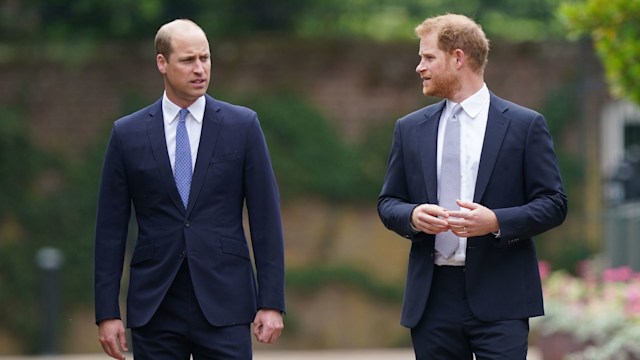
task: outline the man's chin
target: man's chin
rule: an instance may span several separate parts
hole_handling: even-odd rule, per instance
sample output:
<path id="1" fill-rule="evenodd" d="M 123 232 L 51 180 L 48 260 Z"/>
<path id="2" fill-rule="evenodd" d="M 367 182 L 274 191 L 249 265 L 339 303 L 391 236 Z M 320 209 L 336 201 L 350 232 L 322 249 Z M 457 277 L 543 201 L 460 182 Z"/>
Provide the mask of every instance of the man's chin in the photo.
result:
<path id="1" fill-rule="evenodd" d="M 424 96 L 431 96 L 429 97 L 436 96 L 435 91 L 432 89 L 428 89 L 430 88 L 423 87 L 423 91 L 422 91 Z"/>
<path id="2" fill-rule="evenodd" d="M 207 87 L 205 87 L 201 89 L 197 89 L 197 90 L 192 92 L 192 96 L 196 99 L 201 97 L 201 96 L 205 95 L 207 91 Z"/>

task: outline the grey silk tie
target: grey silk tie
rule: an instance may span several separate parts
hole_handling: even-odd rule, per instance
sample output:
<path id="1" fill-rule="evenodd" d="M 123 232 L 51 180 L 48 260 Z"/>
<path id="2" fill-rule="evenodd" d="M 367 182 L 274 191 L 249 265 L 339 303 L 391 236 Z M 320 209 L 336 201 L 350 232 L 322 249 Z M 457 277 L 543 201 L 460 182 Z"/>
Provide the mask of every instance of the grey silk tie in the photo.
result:
<path id="1" fill-rule="evenodd" d="M 461 181 L 460 158 L 460 123 L 458 116 L 462 108 L 458 103 L 453 109 L 446 123 L 443 145 L 441 165 L 439 205 L 448 210 L 459 210 L 456 200 L 460 198 Z M 436 251 L 444 257 L 449 258 L 454 254 L 459 244 L 459 237 L 454 234 L 450 231 L 436 234 L 435 247 Z"/>

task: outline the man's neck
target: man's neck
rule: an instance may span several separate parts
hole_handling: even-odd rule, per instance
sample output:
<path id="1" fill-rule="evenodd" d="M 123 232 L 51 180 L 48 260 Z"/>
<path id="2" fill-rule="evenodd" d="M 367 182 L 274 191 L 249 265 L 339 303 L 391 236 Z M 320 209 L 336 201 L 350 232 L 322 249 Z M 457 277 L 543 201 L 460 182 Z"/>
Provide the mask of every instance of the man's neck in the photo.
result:
<path id="1" fill-rule="evenodd" d="M 482 75 L 473 74 L 472 76 L 467 76 L 462 79 L 460 83 L 461 85 L 460 89 L 451 97 L 448 99 L 456 103 L 460 103 L 476 93 L 484 86 L 484 80 Z"/>

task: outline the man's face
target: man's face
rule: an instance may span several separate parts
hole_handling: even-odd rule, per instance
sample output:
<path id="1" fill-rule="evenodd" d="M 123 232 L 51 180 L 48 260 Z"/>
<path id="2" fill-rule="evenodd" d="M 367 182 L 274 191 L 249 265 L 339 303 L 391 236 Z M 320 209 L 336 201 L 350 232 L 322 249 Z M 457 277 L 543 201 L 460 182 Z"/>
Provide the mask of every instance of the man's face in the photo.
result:
<path id="1" fill-rule="evenodd" d="M 168 98 L 177 105 L 185 108 L 192 104 L 195 100 L 206 93 L 209 84 L 211 65 L 209 45 L 205 35 L 200 31 L 196 29 L 181 29 L 174 34 L 171 41 L 172 51 L 167 60 L 162 54 L 157 55 L 158 70 L 164 75 L 165 87 Z"/>
<path id="2" fill-rule="evenodd" d="M 455 68 L 456 61 L 455 57 L 442 51 L 438 46 L 436 34 L 431 33 L 421 38 L 419 51 L 420 61 L 416 69 L 422 80 L 423 92 L 424 96 L 432 96 L 444 98 L 452 98 L 453 96 L 460 87 L 460 81 L 456 75 Z"/>

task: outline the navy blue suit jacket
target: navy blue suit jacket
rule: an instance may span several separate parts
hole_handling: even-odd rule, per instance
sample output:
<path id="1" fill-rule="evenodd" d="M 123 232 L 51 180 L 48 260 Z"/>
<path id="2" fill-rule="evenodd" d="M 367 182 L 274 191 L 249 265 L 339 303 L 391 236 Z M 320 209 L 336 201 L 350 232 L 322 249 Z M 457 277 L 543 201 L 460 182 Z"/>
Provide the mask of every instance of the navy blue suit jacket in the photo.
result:
<path id="1" fill-rule="evenodd" d="M 564 193 L 551 137 L 541 114 L 497 97 L 491 93 L 488 119 L 473 201 L 495 211 L 502 236 L 498 239 L 492 234 L 468 238 L 466 253 L 466 284 L 469 305 L 475 316 L 482 321 L 494 321 L 543 315 L 542 293 L 535 247 L 532 237 L 559 225 L 564 221 L 567 210 L 567 199 Z M 446 102 L 442 101 L 410 114 L 397 121 L 387 172 L 378 202 L 378 211 L 382 221 L 387 228 L 412 241 L 401 323 L 408 327 L 415 327 L 423 314 L 430 291 L 434 264 L 433 260 L 435 236 L 420 232 L 415 234 L 410 227 L 410 216 L 415 207 L 424 203 L 437 204 L 437 136 L 439 120 Z"/>
<path id="2" fill-rule="evenodd" d="M 138 228 L 137 240 L 130 264 L 130 278 L 127 302 L 127 327 L 140 327 L 148 322 L 163 299 L 183 260 L 187 258 L 195 292 L 203 313 L 211 324 L 220 326 L 252 322 L 258 307 L 285 311 L 284 290 L 284 251 L 278 191 L 267 148 L 256 113 L 249 109 L 216 100 L 206 94 L 206 106 L 188 205 L 185 211 L 175 183 L 166 146 L 161 100 L 146 108 L 117 120 L 114 124 L 106 153 L 99 195 L 95 244 L 95 301 L 96 321 L 120 317 L 119 294 L 125 256 L 126 241 L 132 204 Z M 255 277 L 242 219 L 245 201 L 249 220 L 256 273 Z"/>

